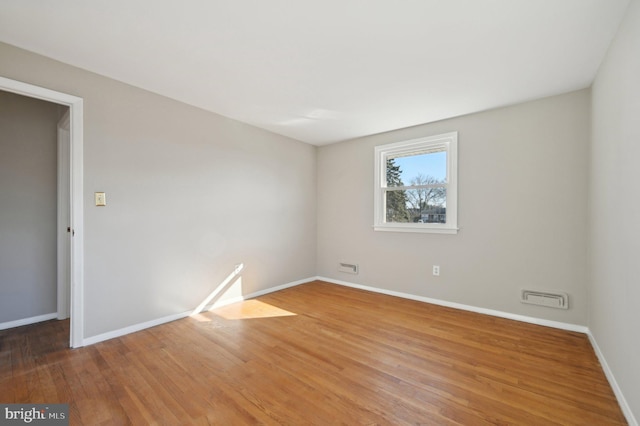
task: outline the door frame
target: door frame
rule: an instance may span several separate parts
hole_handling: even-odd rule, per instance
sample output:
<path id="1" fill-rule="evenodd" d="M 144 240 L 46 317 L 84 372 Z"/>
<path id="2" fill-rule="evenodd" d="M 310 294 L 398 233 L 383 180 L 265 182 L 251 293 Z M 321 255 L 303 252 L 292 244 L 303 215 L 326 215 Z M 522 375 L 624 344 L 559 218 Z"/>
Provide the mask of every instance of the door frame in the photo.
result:
<path id="1" fill-rule="evenodd" d="M 71 239 L 70 250 L 71 271 L 70 278 L 70 347 L 75 348 L 83 346 L 84 324 L 83 306 L 84 296 L 84 228 L 83 205 L 83 99 L 79 97 L 11 79 L 0 76 L 0 90 L 6 91 L 33 98 L 39 99 L 69 107 L 70 123 L 69 129 L 70 137 L 70 179 L 71 183 L 70 200 L 71 205 L 70 214 Z"/>

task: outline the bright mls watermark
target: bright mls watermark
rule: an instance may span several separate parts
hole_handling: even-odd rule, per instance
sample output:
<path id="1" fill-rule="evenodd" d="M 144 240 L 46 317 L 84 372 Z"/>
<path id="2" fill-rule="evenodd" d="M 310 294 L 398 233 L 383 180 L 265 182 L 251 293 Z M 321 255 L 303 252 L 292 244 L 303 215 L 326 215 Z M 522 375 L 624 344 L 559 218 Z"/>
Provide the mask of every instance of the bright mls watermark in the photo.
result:
<path id="1" fill-rule="evenodd" d="M 69 426 L 69 404 L 0 404 L 0 426 L 11 425 L 32 424 L 42 426 Z"/>

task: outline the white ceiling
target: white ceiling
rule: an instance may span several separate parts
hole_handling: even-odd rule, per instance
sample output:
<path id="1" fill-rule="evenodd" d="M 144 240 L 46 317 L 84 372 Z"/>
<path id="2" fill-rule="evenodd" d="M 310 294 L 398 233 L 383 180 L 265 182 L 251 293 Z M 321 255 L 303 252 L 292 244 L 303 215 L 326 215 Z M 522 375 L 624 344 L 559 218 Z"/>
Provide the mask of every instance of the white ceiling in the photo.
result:
<path id="1" fill-rule="evenodd" d="M 592 82 L 630 0 L 178 0 L 118 0 L 98 1 L 76 0 L 1 0 L 0 5 L 0 40 L 44 55 L 292 138 L 318 145 L 401 128 L 588 87 Z"/>

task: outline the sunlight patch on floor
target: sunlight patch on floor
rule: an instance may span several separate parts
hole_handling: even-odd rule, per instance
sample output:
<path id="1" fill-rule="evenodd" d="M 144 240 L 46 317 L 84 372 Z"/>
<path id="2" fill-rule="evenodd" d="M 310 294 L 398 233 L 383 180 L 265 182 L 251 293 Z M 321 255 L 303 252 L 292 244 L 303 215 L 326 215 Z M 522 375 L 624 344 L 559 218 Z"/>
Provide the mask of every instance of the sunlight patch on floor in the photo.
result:
<path id="1" fill-rule="evenodd" d="M 211 312 L 226 319 L 233 320 L 242 319 L 265 318 L 291 316 L 295 316 L 297 314 L 257 300 L 248 300 L 242 302 L 214 309 Z"/>

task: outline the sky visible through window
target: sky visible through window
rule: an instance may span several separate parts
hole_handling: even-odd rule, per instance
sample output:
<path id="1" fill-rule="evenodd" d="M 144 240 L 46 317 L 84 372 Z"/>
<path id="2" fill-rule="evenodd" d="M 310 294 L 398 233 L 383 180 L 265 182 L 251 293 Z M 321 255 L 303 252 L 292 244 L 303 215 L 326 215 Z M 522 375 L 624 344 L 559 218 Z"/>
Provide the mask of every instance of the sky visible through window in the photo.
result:
<path id="1" fill-rule="evenodd" d="M 441 182 L 446 181 L 446 152 L 437 152 L 394 158 L 395 164 L 399 166 L 402 173 L 401 178 L 404 185 L 410 185 L 413 179 L 420 174 L 423 176 L 430 176 Z"/>

